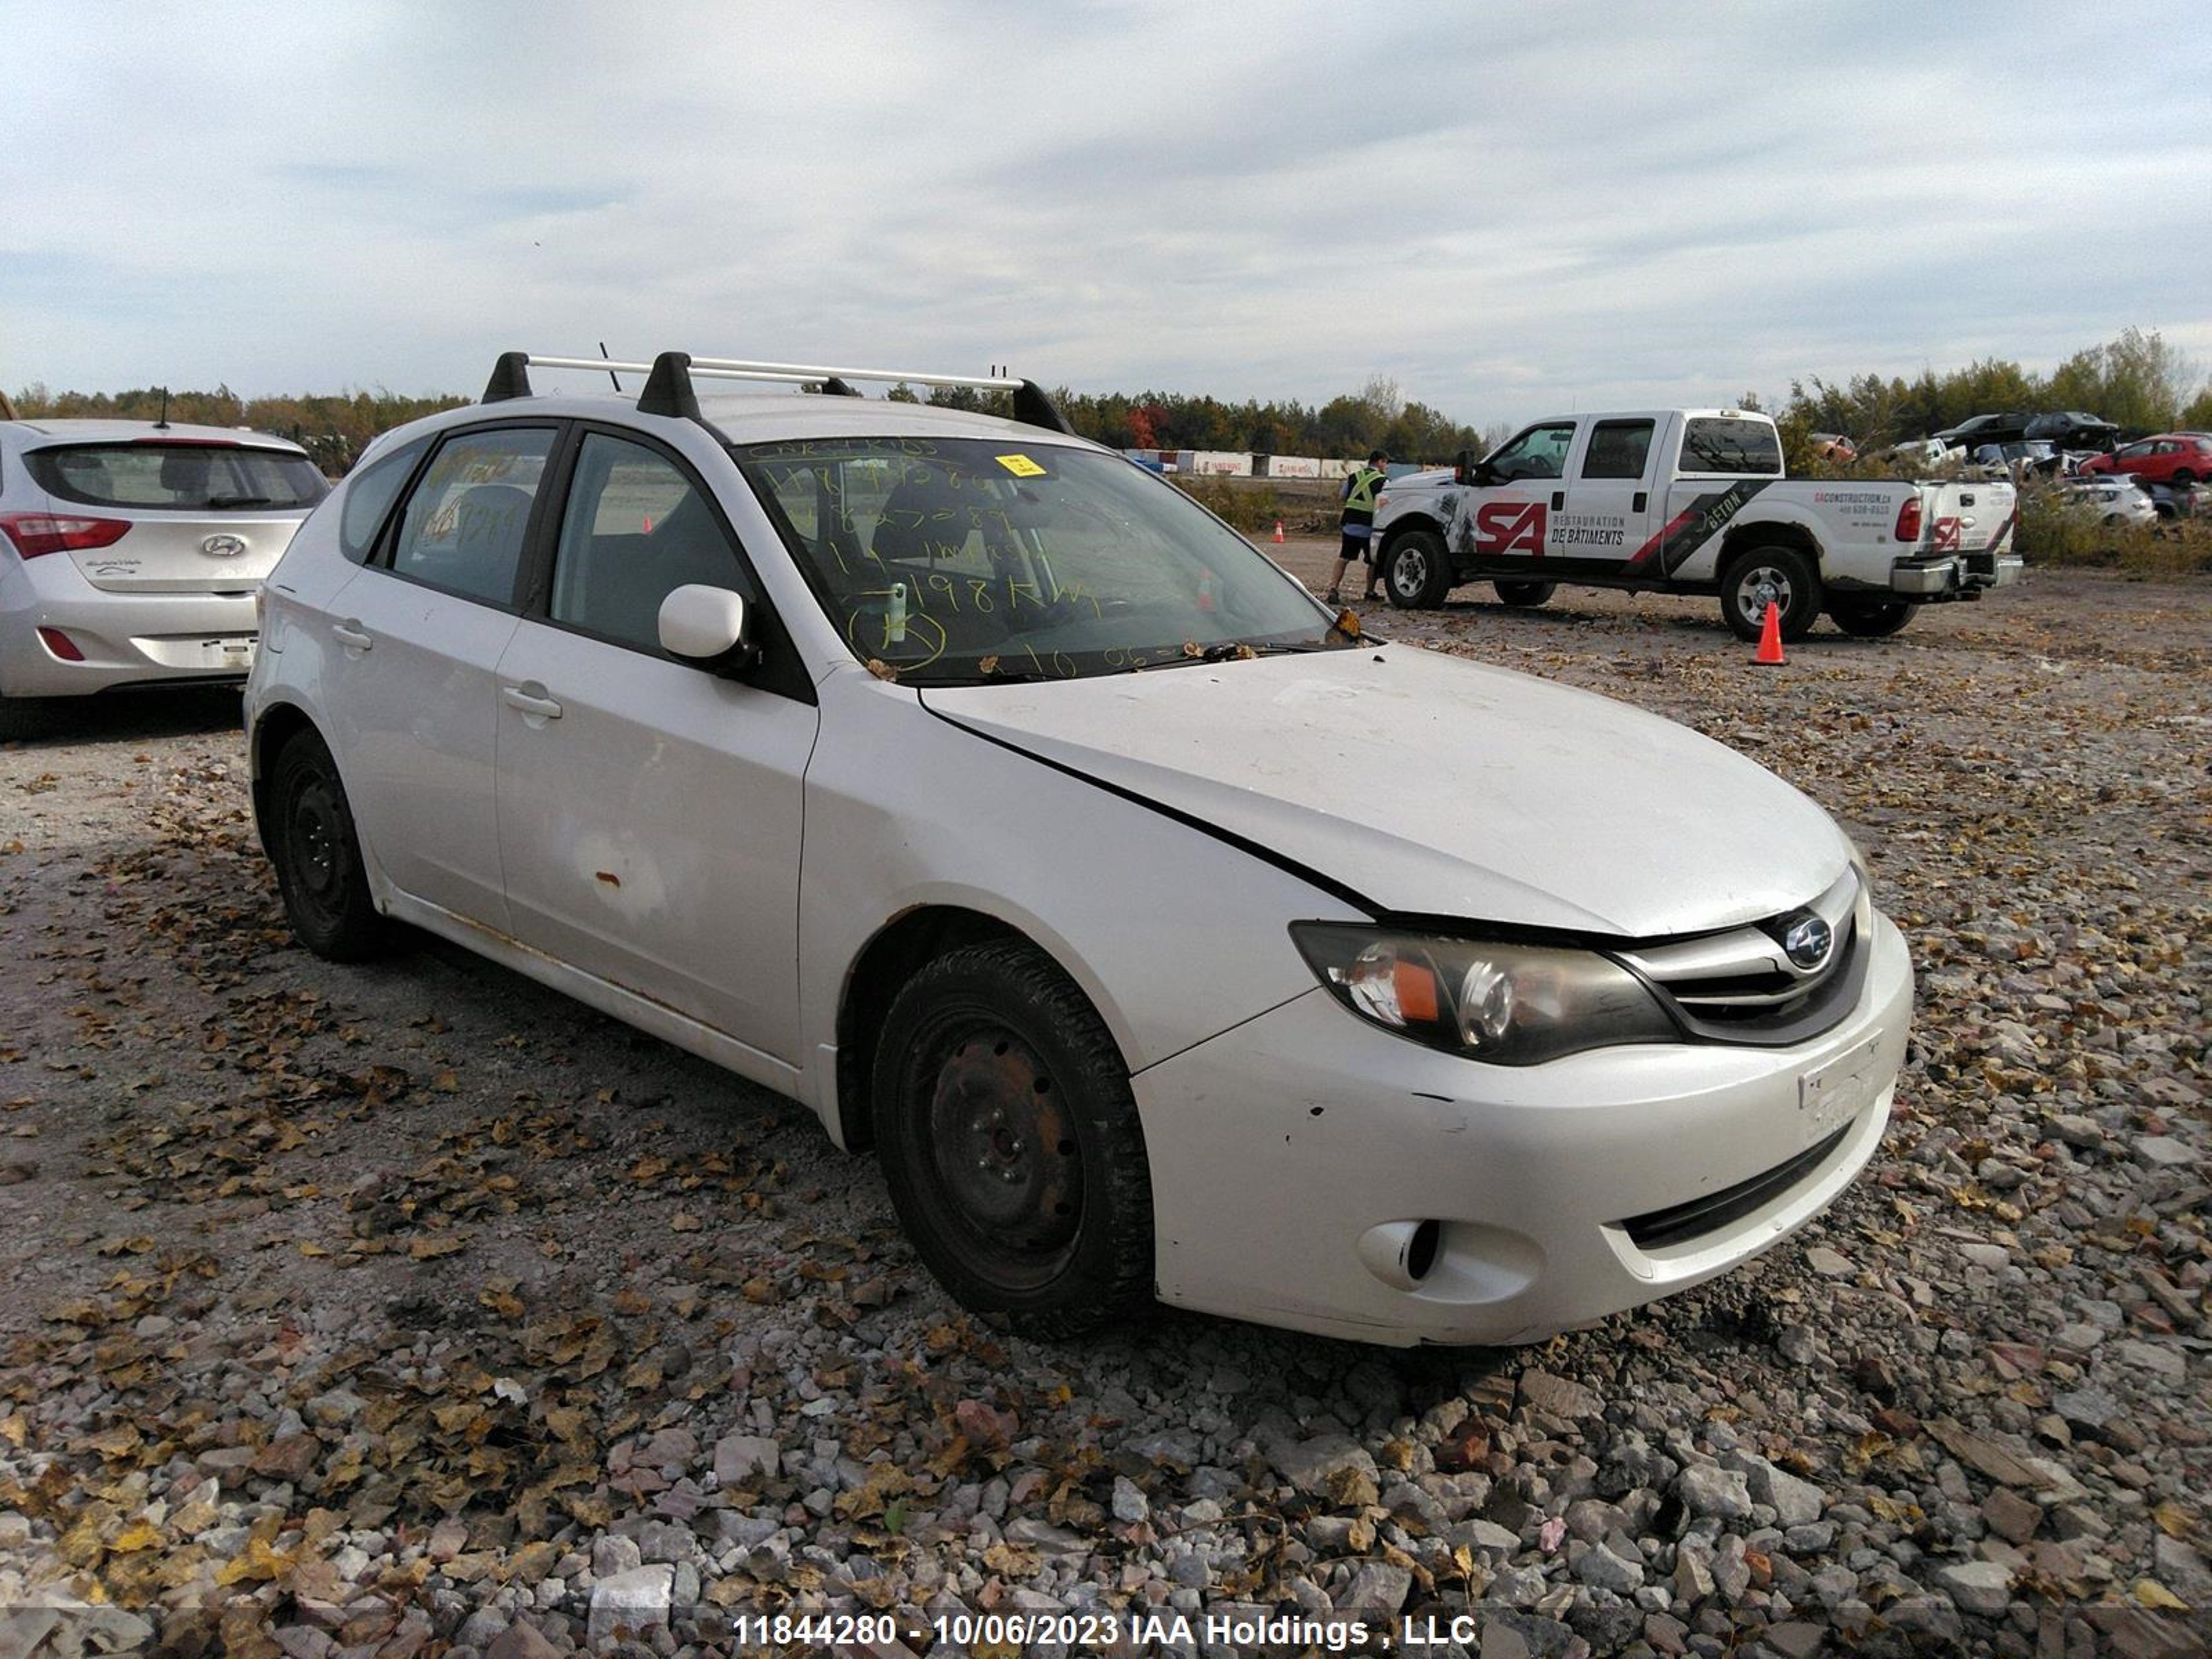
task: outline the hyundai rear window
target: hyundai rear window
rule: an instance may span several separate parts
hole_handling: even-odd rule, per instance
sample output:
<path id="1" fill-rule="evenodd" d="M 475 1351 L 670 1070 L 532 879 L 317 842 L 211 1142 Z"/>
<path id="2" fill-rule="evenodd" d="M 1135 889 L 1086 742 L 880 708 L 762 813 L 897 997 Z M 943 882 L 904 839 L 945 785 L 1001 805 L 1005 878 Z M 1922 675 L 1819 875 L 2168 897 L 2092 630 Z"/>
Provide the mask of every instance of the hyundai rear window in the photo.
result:
<path id="1" fill-rule="evenodd" d="M 34 481 L 52 496 L 86 506 L 203 512 L 254 511 L 310 507 L 327 493 L 327 486 L 313 464 L 303 455 L 241 446 L 202 443 L 127 442 L 47 447 L 26 453 L 26 465 Z"/>

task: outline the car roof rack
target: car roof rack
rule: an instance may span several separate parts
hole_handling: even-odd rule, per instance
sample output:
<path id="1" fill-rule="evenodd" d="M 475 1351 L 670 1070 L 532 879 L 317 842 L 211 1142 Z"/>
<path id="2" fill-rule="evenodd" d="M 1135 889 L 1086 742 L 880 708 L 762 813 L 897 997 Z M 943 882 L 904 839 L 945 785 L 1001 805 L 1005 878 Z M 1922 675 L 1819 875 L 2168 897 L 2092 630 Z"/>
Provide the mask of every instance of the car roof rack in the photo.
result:
<path id="1" fill-rule="evenodd" d="M 797 386 L 818 386 L 824 394 L 858 397 L 854 380 L 1011 392 L 1016 421 L 1070 435 L 1079 435 L 1053 400 L 1034 380 L 1007 376 L 979 376 L 701 357 L 678 351 L 662 351 L 650 363 L 507 351 L 498 358 L 481 401 L 487 404 L 533 395 L 528 371 L 531 367 L 637 373 L 648 377 L 636 405 L 639 412 L 688 419 L 704 424 L 692 382 L 699 377 L 763 381 Z"/>

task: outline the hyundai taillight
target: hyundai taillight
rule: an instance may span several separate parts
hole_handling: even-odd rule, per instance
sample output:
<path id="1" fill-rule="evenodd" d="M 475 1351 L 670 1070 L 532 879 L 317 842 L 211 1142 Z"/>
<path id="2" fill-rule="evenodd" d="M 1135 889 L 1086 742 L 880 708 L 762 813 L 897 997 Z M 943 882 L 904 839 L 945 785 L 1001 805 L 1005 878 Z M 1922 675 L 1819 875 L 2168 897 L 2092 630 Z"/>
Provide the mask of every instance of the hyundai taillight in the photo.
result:
<path id="1" fill-rule="evenodd" d="M 1923 526 L 1923 508 L 1919 497 L 1916 495 L 1907 497 L 1900 507 L 1894 527 L 1894 538 L 1902 543 L 1917 544 L 1921 537 Z"/>
<path id="2" fill-rule="evenodd" d="M 121 538 L 131 528 L 130 521 L 100 518 L 64 516 L 40 513 L 0 514 L 0 526 L 22 558 L 28 559 L 58 551 L 91 550 L 109 546 Z"/>

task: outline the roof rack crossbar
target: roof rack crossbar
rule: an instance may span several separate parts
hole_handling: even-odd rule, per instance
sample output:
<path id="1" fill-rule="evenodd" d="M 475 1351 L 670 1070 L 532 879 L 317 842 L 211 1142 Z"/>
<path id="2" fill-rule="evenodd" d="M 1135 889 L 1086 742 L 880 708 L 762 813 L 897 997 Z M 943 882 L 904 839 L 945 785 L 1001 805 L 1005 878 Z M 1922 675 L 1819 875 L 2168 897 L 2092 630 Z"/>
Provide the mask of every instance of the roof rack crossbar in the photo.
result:
<path id="1" fill-rule="evenodd" d="M 636 406 L 640 411 L 701 420 L 691 380 L 699 377 L 815 386 L 833 395 L 859 395 L 849 381 L 865 380 L 925 386 L 1012 392 L 1015 420 L 1071 435 L 1078 435 L 1049 395 L 1030 380 L 1006 376 L 966 376 L 930 373 L 690 356 L 679 352 L 662 352 L 651 362 L 508 352 L 501 356 L 482 400 L 488 403 L 530 395 L 529 367 L 638 373 L 649 378 Z"/>

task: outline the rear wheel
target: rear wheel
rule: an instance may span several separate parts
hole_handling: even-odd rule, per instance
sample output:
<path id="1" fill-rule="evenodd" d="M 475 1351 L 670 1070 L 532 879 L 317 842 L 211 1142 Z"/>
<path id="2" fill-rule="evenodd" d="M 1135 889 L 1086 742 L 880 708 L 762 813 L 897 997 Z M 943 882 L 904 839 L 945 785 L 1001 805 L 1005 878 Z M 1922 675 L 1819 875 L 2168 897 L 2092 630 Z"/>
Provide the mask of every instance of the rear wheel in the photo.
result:
<path id="1" fill-rule="evenodd" d="M 1546 604 L 1555 593 L 1557 583 L 1550 581 L 1517 580 L 1497 580 L 1493 586 L 1500 601 L 1510 607 L 1536 607 Z"/>
<path id="2" fill-rule="evenodd" d="M 1778 545 L 1750 549 L 1729 562 L 1722 579 L 1720 598 L 1724 620 L 1739 639 L 1754 642 L 1760 637 L 1765 611 L 1770 604 L 1779 608 L 1781 637 L 1786 641 L 1796 641 L 1810 632 L 1820 611 L 1822 597 L 1819 580 L 1811 561 L 1796 549 Z"/>
<path id="3" fill-rule="evenodd" d="M 927 965 L 898 994 L 884 1022 L 873 1069 L 873 1106 L 878 1145 L 893 1203 L 921 1257 L 960 1304 L 975 1311 L 1001 1314 L 1024 1333 L 1051 1339 L 1089 1331 L 1147 1304 L 1154 1292 L 1152 1215 L 1148 1161 L 1127 1069 L 1098 1013 L 1052 959 L 1026 942 L 1000 941 L 956 949 Z"/>
<path id="4" fill-rule="evenodd" d="M 299 940 L 316 955 L 343 963 L 367 959 L 389 947 L 392 925 L 375 910 L 346 795 L 333 759 L 319 737 L 304 730 L 289 740 L 278 756 L 272 778 L 270 851 L 289 920 Z"/>
<path id="5" fill-rule="evenodd" d="M 2177 468 L 2171 476 L 2171 482 L 2174 486 L 2186 489 L 2196 482 L 2196 475 L 2188 468 Z"/>
<path id="6" fill-rule="evenodd" d="M 1428 531 L 1407 531 L 1390 539 L 1381 557 L 1383 585 L 1391 604 L 1400 609 L 1435 608 L 1443 603 L 1451 586 L 1449 562 L 1441 538 Z"/>
<path id="7" fill-rule="evenodd" d="M 1843 632 L 1857 638 L 1885 637 L 1899 632 L 1911 619 L 1918 606 L 1903 600 L 1887 600 L 1859 596 L 1835 595 L 1829 601 L 1828 614 Z"/>

